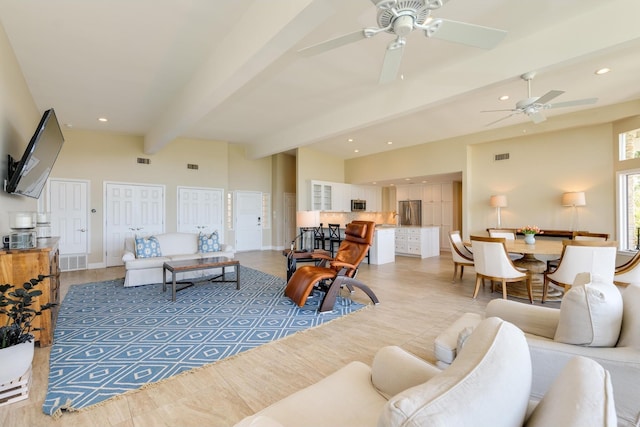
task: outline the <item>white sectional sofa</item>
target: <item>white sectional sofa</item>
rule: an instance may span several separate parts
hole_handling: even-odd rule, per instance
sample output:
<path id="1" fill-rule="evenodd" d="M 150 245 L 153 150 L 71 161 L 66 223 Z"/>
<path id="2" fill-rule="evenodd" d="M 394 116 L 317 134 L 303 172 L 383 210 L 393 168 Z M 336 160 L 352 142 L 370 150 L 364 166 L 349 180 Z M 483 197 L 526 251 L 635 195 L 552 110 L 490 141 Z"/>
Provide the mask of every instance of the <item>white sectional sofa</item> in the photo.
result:
<path id="1" fill-rule="evenodd" d="M 125 247 L 122 259 L 126 270 L 124 286 L 129 287 L 149 284 L 162 283 L 163 263 L 172 260 L 187 260 L 217 256 L 234 257 L 234 251 L 232 245 L 220 244 L 218 250 L 210 252 L 202 252 L 199 246 L 199 233 L 187 233 L 175 232 L 148 236 L 147 240 L 153 237 L 160 251 L 149 251 L 145 254 L 136 249 L 136 242 L 134 237 L 125 239 Z M 204 270 L 181 273 L 177 276 L 177 280 L 186 280 L 220 273 L 220 268 Z M 227 272 L 232 270 L 229 266 Z M 171 279 L 169 274 L 167 280 Z"/>

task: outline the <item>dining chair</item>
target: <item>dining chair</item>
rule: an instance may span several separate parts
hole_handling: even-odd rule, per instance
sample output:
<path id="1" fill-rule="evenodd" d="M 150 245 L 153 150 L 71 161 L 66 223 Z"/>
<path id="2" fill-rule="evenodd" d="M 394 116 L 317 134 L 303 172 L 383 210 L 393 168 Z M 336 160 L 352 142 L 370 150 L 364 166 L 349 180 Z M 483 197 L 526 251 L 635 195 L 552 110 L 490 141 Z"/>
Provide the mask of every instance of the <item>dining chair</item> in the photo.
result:
<path id="1" fill-rule="evenodd" d="M 640 251 L 638 251 L 630 260 L 623 264 L 615 268 L 614 279 L 614 283 L 619 286 L 627 286 L 633 283 L 640 283 Z"/>
<path id="2" fill-rule="evenodd" d="M 473 253 L 467 249 L 467 248 L 463 243 L 459 230 L 449 232 L 449 240 L 454 268 L 452 282 L 455 282 L 458 269 L 460 266 L 460 279 L 462 279 L 465 266 L 474 266 Z"/>
<path id="3" fill-rule="evenodd" d="M 503 298 L 507 299 L 507 283 L 518 282 L 524 282 L 526 286 L 528 295 L 531 303 L 533 303 L 533 298 L 531 278 L 531 273 L 526 269 L 515 266 L 508 253 L 505 245 L 506 239 L 478 236 L 471 236 L 472 249 L 476 274 L 476 282 L 473 297 L 475 299 L 479 291 L 480 285 L 485 279 L 489 279 L 492 283 L 492 290 L 494 281 L 501 282 Z"/>
<path id="4" fill-rule="evenodd" d="M 557 268 L 551 271 L 547 271 L 544 276 L 542 303 L 546 301 L 549 285 L 552 284 L 563 288 L 565 292 L 571 288 L 577 273 L 588 272 L 592 274 L 601 276 L 603 280 L 612 282 L 614 280 L 615 268 L 615 262 L 617 250 L 617 241 L 571 240 L 563 240 L 563 247 Z"/>
<path id="5" fill-rule="evenodd" d="M 488 229 L 489 237 L 496 238 L 504 238 L 507 240 L 516 240 L 516 229 L 503 229 L 491 228 Z M 512 261 L 522 258 L 522 254 L 509 253 L 509 256 Z"/>

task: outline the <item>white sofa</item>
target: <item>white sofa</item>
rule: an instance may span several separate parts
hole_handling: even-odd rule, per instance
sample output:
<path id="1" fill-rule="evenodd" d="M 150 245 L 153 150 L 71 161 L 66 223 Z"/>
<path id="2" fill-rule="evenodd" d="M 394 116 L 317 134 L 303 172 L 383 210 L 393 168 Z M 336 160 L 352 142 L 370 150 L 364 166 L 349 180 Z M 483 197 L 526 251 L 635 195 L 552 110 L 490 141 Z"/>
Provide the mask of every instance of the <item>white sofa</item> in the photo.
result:
<path id="1" fill-rule="evenodd" d="M 485 317 L 498 317 L 515 325 L 524 331 L 530 349 L 533 372 L 531 399 L 538 399 L 545 394 L 556 377 L 570 360 L 577 356 L 588 357 L 603 366 L 610 373 L 615 399 L 619 426 L 640 426 L 640 284 L 633 284 L 624 289 L 619 303 L 619 292 L 612 283 L 595 283 L 595 277 L 594 282 L 572 287 L 564 297 L 560 309 L 530 305 L 508 300 L 493 300 L 487 305 Z M 444 367 L 455 359 L 458 344 L 484 317 L 474 313 L 466 313 L 435 339 L 435 350 L 438 366 Z M 621 321 L 616 313 L 618 304 L 622 305 Z"/>
<path id="2" fill-rule="evenodd" d="M 524 334 L 513 325 L 498 318 L 490 318 L 482 321 L 467 340 L 459 356 L 450 367 L 443 371 L 396 346 L 383 347 L 376 355 L 371 367 L 361 362 L 353 362 L 315 384 L 299 391 L 239 422 L 235 427 L 342 426 L 416 427 L 421 426 L 461 427 L 474 426 L 511 427 L 517 426 L 616 427 L 616 416 L 608 373 L 596 363 L 586 358 L 576 358 L 567 366 L 546 397 L 538 403 L 529 401 L 531 382 L 531 362 Z"/>
<path id="3" fill-rule="evenodd" d="M 125 246 L 122 259 L 125 265 L 125 287 L 162 283 L 163 263 L 172 260 L 189 260 L 208 257 L 223 256 L 230 258 L 234 258 L 234 251 L 232 245 L 220 244 L 219 250 L 214 252 L 198 252 L 198 241 L 199 233 L 189 233 L 175 232 L 154 235 L 160 247 L 161 256 L 137 257 L 135 241 L 133 237 L 125 239 Z M 221 269 L 202 270 L 180 273 L 176 276 L 178 280 L 186 280 L 219 273 Z M 233 271 L 233 267 L 227 267 L 227 271 Z M 167 280 L 172 279 L 168 273 Z"/>

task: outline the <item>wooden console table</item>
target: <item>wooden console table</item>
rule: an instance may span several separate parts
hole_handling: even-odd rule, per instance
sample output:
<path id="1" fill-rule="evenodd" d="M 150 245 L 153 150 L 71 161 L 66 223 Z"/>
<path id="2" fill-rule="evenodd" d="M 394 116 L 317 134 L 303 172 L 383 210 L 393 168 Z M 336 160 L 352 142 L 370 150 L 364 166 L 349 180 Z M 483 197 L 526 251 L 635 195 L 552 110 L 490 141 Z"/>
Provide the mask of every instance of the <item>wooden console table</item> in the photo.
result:
<path id="1" fill-rule="evenodd" d="M 49 276 L 34 288 L 42 291 L 42 295 L 36 298 L 36 308 L 48 303 L 54 303 L 59 304 L 60 277 L 59 264 L 59 253 L 58 246 L 59 238 L 37 239 L 38 247 L 29 249 L 0 249 L 0 283 L 9 284 L 20 287 L 25 283 L 40 275 Z M 32 324 L 33 328 L 42 328 L 42 330 L 33 331 L 34 338 L 40 347 L 50 346 L 53 342 L 54 331 L 58 310 L 57 304 L 33 319 Z M 4 324 L 6 316 L 0 314 L 0 322 Z"/>

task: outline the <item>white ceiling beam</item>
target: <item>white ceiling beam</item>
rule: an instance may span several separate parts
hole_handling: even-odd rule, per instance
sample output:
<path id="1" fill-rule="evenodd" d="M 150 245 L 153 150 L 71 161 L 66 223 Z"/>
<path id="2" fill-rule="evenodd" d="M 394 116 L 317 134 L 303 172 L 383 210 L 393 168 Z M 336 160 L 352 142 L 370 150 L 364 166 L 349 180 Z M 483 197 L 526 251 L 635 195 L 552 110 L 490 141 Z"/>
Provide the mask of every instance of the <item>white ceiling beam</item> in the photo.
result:
<path id="1" fill-rule="evenodd" d="M 272 0 L 266 1 L 256 0 L 242 17 L 237 17 L 238 21 L 222 43 L 215 43 L 215 48 L 208 59 L 194 74 L 191 80 L 167 107 L 144 137 L 144 153 L 149 154 L 156 153 L 177 137 L 185 134 L 190 127 L 227 99 L 288 50 L 328 15 L 327 7 L 319 1 L 307 0 Z"/>

